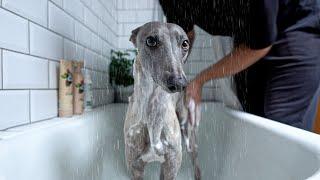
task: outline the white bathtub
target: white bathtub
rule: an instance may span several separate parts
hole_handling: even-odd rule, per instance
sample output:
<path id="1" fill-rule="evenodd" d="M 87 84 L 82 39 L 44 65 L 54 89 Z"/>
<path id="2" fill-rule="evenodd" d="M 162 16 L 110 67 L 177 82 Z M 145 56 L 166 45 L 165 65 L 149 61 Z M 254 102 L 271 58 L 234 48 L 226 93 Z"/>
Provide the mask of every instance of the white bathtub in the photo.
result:
<path id="1" fill-rule="evenodd" d="M 30 126 L 15 128 L 5 132 L 0 132 L 0 180 L 128 180 L 128 174 L 125 167 L 122 130 L 126 105 L 122 104 L 113 104 L 98 109 L 81 117 L 75 117 L 71 119 L 60 119 L 38 123 Z M 225 108 L 221 105 L 209 103 L 204 105 L 204 113 L 200 128 L 200 162 L 204 180 L 300 180 L 305 179 L 320 180 L 320 136 L 248 114 L 234 111 Z M 183 164 L 177 179 L 184 180 L 192 179 L 191 167 L 189 158 L 184 154 Z M 158 179 L 158 164 L 152 164 L 147 167 L 145 179 Z"/>

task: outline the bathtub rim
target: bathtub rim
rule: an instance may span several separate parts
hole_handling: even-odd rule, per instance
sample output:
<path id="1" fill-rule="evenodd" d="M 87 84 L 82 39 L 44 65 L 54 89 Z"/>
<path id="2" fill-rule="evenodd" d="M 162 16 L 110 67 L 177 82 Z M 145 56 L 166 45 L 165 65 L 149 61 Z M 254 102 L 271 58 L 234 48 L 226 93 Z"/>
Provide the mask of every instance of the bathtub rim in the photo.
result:
<path id="1" fill-rule="evenodd" d="M 239 111 L 228 108 L 225 108 L 225 113 L 229 115 L 234 118 L 238 118 L 242 121 L 244 121 L 253 125 L 261 129 L 271 132 L 289 140 L 295 141 L 297 143 L 308 150 L 309 151 L 314 153 L 317 158 L 319 168 L 309 177 L 305 180 L 319 180 L 320 178 L 320 135 L 310 132 L 294 127 L 285 124 L 272 120 L 244 112 Z M 290 133 L 290 132 L 294 131 L 294 133 Z"/>

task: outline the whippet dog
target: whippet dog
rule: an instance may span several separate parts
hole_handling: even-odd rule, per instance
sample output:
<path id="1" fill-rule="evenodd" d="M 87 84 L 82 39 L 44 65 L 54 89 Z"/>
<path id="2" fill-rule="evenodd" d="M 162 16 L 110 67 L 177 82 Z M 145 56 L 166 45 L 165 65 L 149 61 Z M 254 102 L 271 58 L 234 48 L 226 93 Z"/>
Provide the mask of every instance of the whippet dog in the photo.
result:
<path id="1" fill-rule="evenodd" d="M 183 136 L 188 149 L 191 153 L 193 162 L 195 166 L 195 178 L 200 180 L 200 172 L 197 161 L 197 148 L 195 138 L 195 132 L 188 122 L 188 111 L 185 104 L 185 94 L 183 91 L 188 83 L 183 69 L 183 65 L 187 58 L 190 48 L 190 44 L 187 36 L 183 29 L 177 25 L 169 23 L 154 22 L 150 22 L 132 31 L 130 40 L 138 50 L 138 54 L 134 64 L 134 92 L 130 98 L 124 126 L 125 147 L 126 159 L 128 168 L 132 176 L 132 180 L 139 180 L 143 179 L 145 165 L 150 162 L 157 161 L 161 162 L 161 170 L 160 179 L 167 180 L 175 180 L 180 167 L 182 159 L 182 136 Z"/>

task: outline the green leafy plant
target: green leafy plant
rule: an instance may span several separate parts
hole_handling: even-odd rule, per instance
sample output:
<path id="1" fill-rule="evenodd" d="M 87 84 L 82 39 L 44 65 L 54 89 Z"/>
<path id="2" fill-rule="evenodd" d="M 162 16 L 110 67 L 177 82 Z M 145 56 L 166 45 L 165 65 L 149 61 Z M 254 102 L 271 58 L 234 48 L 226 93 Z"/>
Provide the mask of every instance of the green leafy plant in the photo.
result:
<path id="1" fill-rule="evenodd" d="M 133 74 L 133 68 L 134 58 L 130 58 L 130 55 L 137 55 L 137 51 L 136 50 L 132 50 L 118 51 L 111 50 L 111 62 L 109 68 L 110 83 L 114 86 L 115 85 L 119 86 L 122 85 L 126 87 L 132 85 L 133 85 L 134 81 Z"/>
<path id="2" fill-rule="evenodd" d="M 70 86 L 71 85 L 73 81 L 73 77 L 71 72 L 68 68 L 67 71 L 67 72 L 62 75 L 61 74 L 61 78 L 66 80 L 66 86 Z"/>
<path id="3" fill-rule="evenodd" d="M 83 79 L 80 83 L 76 84 L 75 85 L 75 86 L 78 90 L 81 95 L 84 91 L 84 83 Z"/>

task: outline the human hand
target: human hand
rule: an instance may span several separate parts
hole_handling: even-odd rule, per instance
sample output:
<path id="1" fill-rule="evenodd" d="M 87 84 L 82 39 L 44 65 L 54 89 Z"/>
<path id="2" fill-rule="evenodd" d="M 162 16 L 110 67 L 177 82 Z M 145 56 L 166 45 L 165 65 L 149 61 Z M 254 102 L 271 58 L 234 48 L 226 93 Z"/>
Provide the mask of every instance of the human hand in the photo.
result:
<path id="1" fill-rule="evenodd" d="M 190 82 L 186 89 L 186 103 L 188 110 L 188 120 L 192 127 L 198 127 L 201 117 L 201 106 L 202 88 L 203 85 L 196 79 L 194 79 L 194 80 Z"/>

